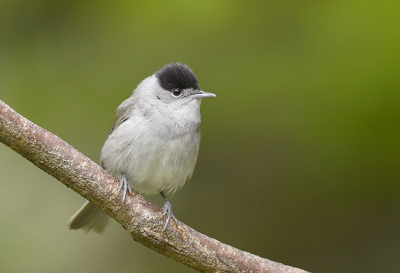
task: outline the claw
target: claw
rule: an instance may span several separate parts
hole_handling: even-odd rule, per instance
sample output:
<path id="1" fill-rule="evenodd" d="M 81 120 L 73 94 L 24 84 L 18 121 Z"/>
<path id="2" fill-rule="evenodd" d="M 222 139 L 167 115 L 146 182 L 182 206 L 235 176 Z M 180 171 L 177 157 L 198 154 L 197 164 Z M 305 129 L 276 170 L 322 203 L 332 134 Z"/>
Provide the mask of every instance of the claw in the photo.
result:
<path id="1" fill-rule="evenodd" d="M 121 206 L 124 204 L 126 196 L 128 190 L 131 195 L 132 191 L 128 182 L 128 176 L 127 178 L 126 174 L 122 173 L 122 176 L 120 180 L 120 186 L 117 194 L 119 194 L 122 189 L 123 189 L 123 196 Z"/>
<path id="2" fill-rule="evenodd" d="M 167 215 L 167 218 L 162 230 L 162 233 L 165 230 L 171 218 L 176 222 L 177 222 L 177 220 L 175 216 L 173 215 L 170 202 L 167 199 L 164 193 L 161 191 L 160 193 L 164 200 L 164 204 L 163 208 L 162 208 L 164 212 L 163 215 Z"/>

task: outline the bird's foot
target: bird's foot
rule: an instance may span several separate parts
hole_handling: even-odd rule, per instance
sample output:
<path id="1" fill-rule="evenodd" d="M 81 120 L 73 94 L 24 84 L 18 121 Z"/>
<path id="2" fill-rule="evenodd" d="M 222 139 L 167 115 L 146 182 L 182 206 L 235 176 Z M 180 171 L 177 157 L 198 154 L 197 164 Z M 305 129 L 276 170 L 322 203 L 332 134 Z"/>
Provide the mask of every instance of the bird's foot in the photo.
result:
<path id="1" fill-rule="evenodd" d="M 120 186 L 117 194 L 119 194 L 122 189 L 123 193 L 123 196 L 121 206 L 124 204 L 126 196 L 128 190 L 131 195 L 132 191 L 128 182 L 128 176 L 127 178 L 126 174 L 122 173 L 122 176 L 120 180 Z"/>
<path id="2" fill-rule="evenodd" d="M 167 215 L 167 218 L 162 230 L 162 233 L 165 230 L 171 218 L 176 222 L 177 222 L 177 220 L 175 216 L 173 215 L 170 202 L 167 199 L 164 193 L 161 191 L 160 193 L 164 200 L 164 204 L 163 208 L 162 208 L 164 212 L 163 215 Z"/>
<path id="3" fill-rule="evenodd" d="M 162 208 L 164 212 L 163 215 L 167 215 L 167 217 L 166 221 L 162 230 L 163 231 L 165 230 L 171 218 L 176 222 L 177 222 L 177 220 L 175 216 L 173 214 L 171 208 L 171 204 L 168 202 L 166 202 L 163 207 L 164 208 Z"/>

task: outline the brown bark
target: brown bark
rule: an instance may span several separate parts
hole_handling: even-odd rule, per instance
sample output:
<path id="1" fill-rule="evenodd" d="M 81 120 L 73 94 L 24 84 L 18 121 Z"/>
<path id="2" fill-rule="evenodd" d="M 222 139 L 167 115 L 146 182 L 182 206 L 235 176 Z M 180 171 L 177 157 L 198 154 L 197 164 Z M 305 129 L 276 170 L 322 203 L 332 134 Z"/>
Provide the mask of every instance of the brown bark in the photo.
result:
<path id="1" fill-rule="evenodd" d="M 21 116 L 0 100 L 0 141 L 84 197 L 98 206 L 121 224 L 131 235 L 133 239 L 164 255 L 202 272 L 280 272 L 305 273 L 306 271 L 277 263 L 237 249 L 201 234 L 181 222 L 171 221 L 165 232 L 161 232 L 166 217 L 161 209 L 147 201 L 146 199 L 134 192 L 127 194 L 124 205 L 120 207 L 122 194 L 118 195 L 119 181 L 77 150 L 55 135 L 38 126 Z"/>

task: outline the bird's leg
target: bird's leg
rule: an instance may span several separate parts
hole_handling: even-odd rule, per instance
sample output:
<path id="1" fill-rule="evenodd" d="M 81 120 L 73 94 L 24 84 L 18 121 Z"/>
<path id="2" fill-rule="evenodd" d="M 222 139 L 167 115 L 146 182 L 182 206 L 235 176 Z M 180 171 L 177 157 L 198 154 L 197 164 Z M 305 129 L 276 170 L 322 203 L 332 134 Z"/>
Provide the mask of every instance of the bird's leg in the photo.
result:
<path id="1" fill-rule="evenodd" d="M 128 190 L 131 195 L 132 191 L 128 182 L 128 178 L 126 174 L 124 173 L 123 172 L 120 181 L 120 186 L 117 194 L 119 194 L 120 191 L 123 190 L 123 196 L 121 206 L 124 204 L 125 198 Z"/>
<path id="2" fill-rule="evenodd" d="M 177 221 L 177 220 L 175 216 L 173 214 L 171 209 L 171 205 L 167 198 L 163 192 L 164 191 L 160 191 L 160 194 L 164 200 L 164 204 L 163 209 L 164 213 L 162 213 L 167 215 L 167 219 L 164 226 L 162 230 L 163 231 L 165 230 L 169 222 L 170 218 L 174 219 L 176 223 Z"/>

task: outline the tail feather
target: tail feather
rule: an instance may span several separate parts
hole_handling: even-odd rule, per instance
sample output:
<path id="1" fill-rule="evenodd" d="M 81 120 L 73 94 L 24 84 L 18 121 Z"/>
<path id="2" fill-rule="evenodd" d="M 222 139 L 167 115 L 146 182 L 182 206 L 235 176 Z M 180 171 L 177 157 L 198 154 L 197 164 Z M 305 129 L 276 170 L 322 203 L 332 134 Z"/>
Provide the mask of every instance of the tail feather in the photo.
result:
<path id="1" fill-rule="evenodd" d="M 84 230 L 87 234 L 90 230 L 97 234 L 101 234 L 109 223 L 111 219 L 107 214 L 91 202 L 87 201 L 71 218 L 68 224 L 69 229 L 73 230 L 80 229 Z"/>

